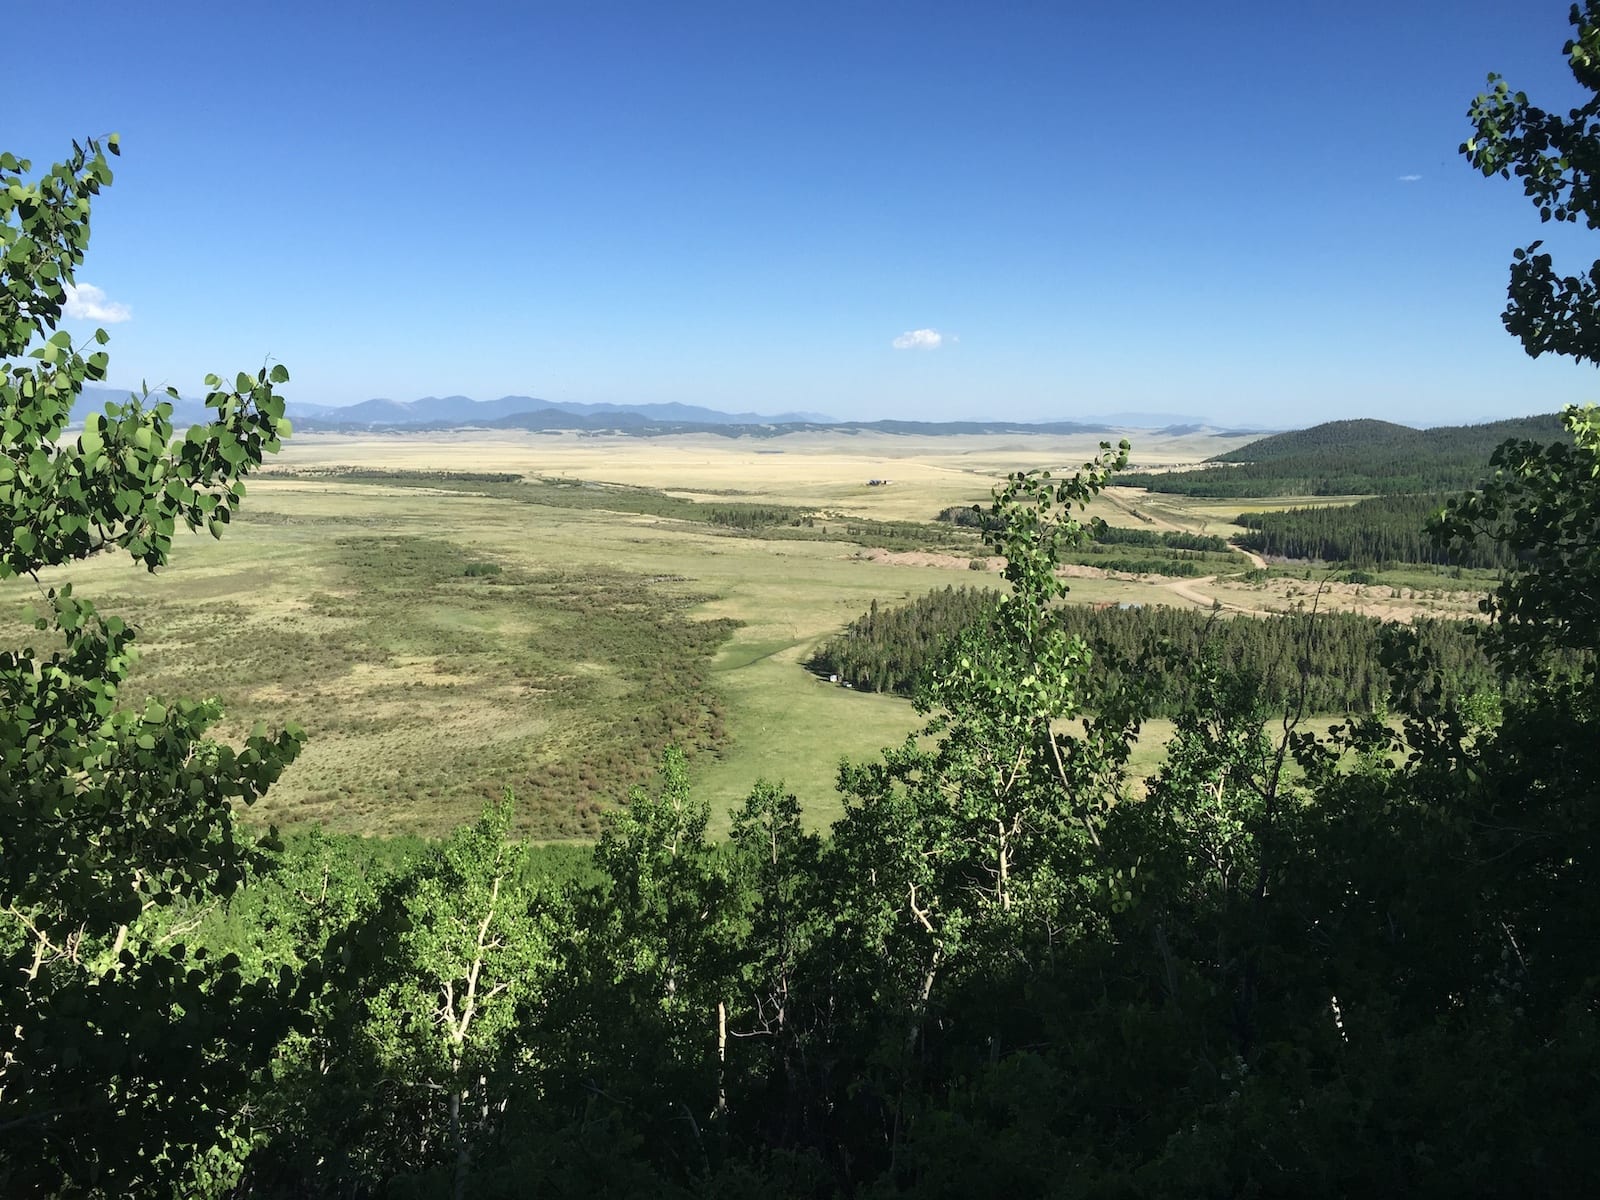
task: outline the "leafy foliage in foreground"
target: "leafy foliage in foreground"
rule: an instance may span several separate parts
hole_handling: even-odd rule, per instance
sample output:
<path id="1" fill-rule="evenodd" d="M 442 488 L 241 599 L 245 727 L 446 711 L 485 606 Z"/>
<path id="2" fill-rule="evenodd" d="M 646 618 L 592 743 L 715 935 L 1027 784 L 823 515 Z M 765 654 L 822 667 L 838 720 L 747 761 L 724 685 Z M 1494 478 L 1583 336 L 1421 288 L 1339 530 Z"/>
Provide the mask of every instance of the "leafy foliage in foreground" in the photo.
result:
<path id="1" fill-rule="evenodd" d="M 240 747 L 210 741 L 205 733 L 221 714 L 215 701 L 118 703 L 133 654 L 134 631 L 46 573 L 101 552 L 120 552 L 152 571 L 166 562 L 178 524 L 220 533 L 245 495 L 244 479 L 287 433 L 274 386 L 288 380 L 283 367 L 238 376 L 232 388 L 208 377 L 210 420 L 174 442 L 170 403 L 131 402 L 90 417 L 76 440 L 64 436 L 73 400 L 87 382 L 105 379 L 107 354 L 78 346 L 57 325 L 89 239 L 89 200 L 111 181 L 112 140 L 75 147 L 71 158 L 33 181 L 30 163 L 0 153 L 0 523 L 0 578 L 25 574 L 39 583 L 45 610 L 36 620 L 37 643 L 0 651 L 0 1190 L 12 1195 L 52 1192 L 145 1193 L 206 1180 L 210 1153 L 240 1142 L 245 1092 L 300 1012 L 297 981 L 290 971 L 243 973 L 238 958 L 186 947 L 184 926 L 163 919 L 167 912 L 233 893 L 251 867 L 253 848 L 234 831 L 233 805 L 256 800 L 298 752 L 299 732 L 254 730 Z"/>

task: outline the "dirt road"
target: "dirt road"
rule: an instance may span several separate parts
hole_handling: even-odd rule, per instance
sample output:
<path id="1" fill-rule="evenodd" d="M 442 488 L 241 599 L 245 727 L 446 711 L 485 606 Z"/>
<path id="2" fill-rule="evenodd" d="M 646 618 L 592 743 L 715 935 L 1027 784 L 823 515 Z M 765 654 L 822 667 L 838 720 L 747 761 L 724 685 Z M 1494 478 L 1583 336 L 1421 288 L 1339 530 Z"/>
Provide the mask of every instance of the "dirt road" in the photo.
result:
<path id="1" fill-rule="evenodd" d="M 1135 502 L 1136 498 L 1147 494 L 1142 489 L 1110 486 L 1104 489 L 1101 494 L 1101 498 L 1114 507 L 1144 524 L 1162 531 L 1187 532 L 1183 527 L 1142 508 Z"/>
<path id="2" fill-rule="evenodd" d="M 1214 583 L 1217 576 L 1211 575 L 1190 579 L 1175 578 L 1161 586 L 1180 598 L 1207 609 L 1219 606 L 1226 611 L 1255 616 L 1269 616 L 1276 615 L 1269 610 L 1259 609 L 1239 604 L 1199 591 L 1200 587 Z"/>

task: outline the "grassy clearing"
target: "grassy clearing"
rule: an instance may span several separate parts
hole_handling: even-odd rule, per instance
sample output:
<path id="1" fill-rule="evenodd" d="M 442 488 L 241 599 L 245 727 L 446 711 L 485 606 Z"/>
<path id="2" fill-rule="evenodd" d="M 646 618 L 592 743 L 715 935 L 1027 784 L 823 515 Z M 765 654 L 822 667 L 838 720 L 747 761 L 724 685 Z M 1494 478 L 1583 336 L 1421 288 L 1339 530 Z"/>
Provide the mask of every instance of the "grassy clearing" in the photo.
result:
<path id="1" fill-rule="evenodd" d="M 714 667 L 713 679 L 726 700 L 731 734 L 730 752 L 696 771 L 696 785 L 712 804 L 714 832 L 726 828 L 726 813 L 740 803 L 759 779 L 780 782 L 800 799 L 807 822 L 817 828 L 828 826 L 843 810 L 834 786 L 840 759 L 864 760 L 874 757 L 881 748 L 899 743 L 921 724 L 909 701 L 891 696 L 851 692 L 813 676 L 799 665 L 810 643 L 776 646 L 770 651 L 734 643 Z"/>
<path id="2" fill-rule="evenodd" d="M 798 653 L 878 597 L 905 598 L 948 578 L 949 570 L 874 563 L 852 546 L 732 537 L 693 523 L 644 515 L 531 506 L 467 494 L 307 482 L 276 478 L 253 487 L 250 508 L 225 540 L 188 539 L 159 579 L 105 558 L 71 572 L 79 591 L 139 625 L 143 655 L 129 690 L 134 700 L 146 695 L 218 695 L 238 722 L 223 731 L 236 734 L 254 719 L 298 720 L 311 734 L 307 749 L 254 814 L 286 825 L 313 822 L 366 833 L 436 833 L 475 816 L 483 801 L 510 785 L 519 795 L 525 829 L 544 838 L 591 836 L 600 811 L 649 779 L 668 740 L 688 744 L 695 772 L 726 781 L 772 775 L 828 797 L 840 749 L 865 752 L 900 735 L 902 726 L 880 739 L 853 717 L 846 694 L 818 696 L 780 721 L 793 691 L 815 683 L 795 663 Z M 32 588 L 4 588 L 5 638 L 25 640 L 19 613 Z M 766 663 L 766 650 L 786 645 L 797 653 Z M 745 785 L 723 782 L 716 793 L 735 800 Z M 730 701 L 747 707 L 736 722 L 728 720 Z"/>

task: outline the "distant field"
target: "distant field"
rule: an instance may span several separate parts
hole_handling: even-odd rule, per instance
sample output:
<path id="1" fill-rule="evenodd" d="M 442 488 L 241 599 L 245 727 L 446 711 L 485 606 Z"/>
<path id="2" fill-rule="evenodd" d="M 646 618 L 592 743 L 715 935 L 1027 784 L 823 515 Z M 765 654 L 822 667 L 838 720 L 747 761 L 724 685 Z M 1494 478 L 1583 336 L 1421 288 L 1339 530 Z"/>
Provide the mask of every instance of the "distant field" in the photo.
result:
<path id="1" fill-rule="evenodd" d="M 502 471 L 531 476 L 567 477 L 660 488 L 695 499 L 760 499 L 772 503 L 837 508 L 883 520 L 929 520 L 944 506 L 987 502 L 992 485 L 1012 471 L 1040 467 L 1072 469 L 1098 451 L 1098 435 L 1017 437 L 908 437 L 880 434 L 804 434 L 759 441 L 700 435 L 643 439 L 623 436 L 466 431 L 432 434 L 298 434 L 268 471 L 350 466 L 416 470 Z M 1138 435 L 1133 461 L 1140 466 L 1191 464 L 1250 440 L 1204 435 L 1169 437 Z M 872 487 L 871 479 L 888 479 L 888 486 Z"/>
<path id="2" fill-rule="evenodd" d="M 711 437 L 642 439 L 536 434 L 302 435 L 252 484 L 244 513 L 222 542 L 180 536 L 171 567 L 155 578 L 108 558 L 69 571 L 78 591 L 139 622 L 143 657 L 130 692 L 222 697 L 235 734 L 257 719 L 301 722 L 311 736 L 306 751 L 257 809 L 259 819 L 377 833 L 437 833 L 475 816 L 483 801 L 513 787 L 526 831 L 547 838 L 592 836 L 601 811 L 650 775 L 668 740 L 688 745 L 695 784 L 724 812 L 760 777 L 786 780 L 819 825 L 839 811 L 832 784 L 840 756 L 866 757 L 917 725 L 907 702 L 830 687 L 799 667 L 812 647 L 865 609 L 972 579 L 966 554 L 884 551 L 866 542 L 769 538 L 648 513 L 524 503 L 463 488 L 396 487 L 314 476 L 329 467 L 496 472 L 656 487 L 695 501 L 819 507 L 880 522 L 927 522 L 943 507 L 985 501 L 994 482 L 1015 468 L 1074 466 L 1095 451 L 1097 438 L 1018 439 L 810 435 L 744 444 Z M 1073 599 L 1269 610 L 1307 603 L 1308 581 L 1134 578 L 1075 568 Z M 1171 496 L 1154 505 L 1123 492 L 1095 508 L 1109 523 L 1219 531 L 1210 510 Z M 1470 592 L 1446 600 L 1335 585 L 1323 602 L 1404 612 L 1470 604 Z M 1148 441 L 1137 452 L 1146 463 L 1195 461 L 1243 441 L 1190 437 Z M 29 636 L 19 617 L 34 588 L 14 580 L 0 588 L 0 639 L 13 644 Z"/>

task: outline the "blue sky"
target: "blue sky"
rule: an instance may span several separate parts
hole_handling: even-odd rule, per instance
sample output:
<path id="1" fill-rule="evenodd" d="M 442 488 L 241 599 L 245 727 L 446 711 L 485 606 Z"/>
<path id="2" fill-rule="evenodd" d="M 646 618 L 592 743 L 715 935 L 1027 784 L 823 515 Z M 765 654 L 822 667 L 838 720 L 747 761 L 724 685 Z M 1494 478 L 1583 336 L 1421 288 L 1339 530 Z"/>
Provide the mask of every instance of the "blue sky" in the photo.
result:
<path id="1" fill-rule="evenodd" d="M 282 360 L 293 372 L 290 396 L 319 404 L 452 393 L 823 411 L 844 417 L 1064 419 L 1114 411 L 1180 412 L 1281 426 L 1355 415 L 1434 423 L 1543 411 L 1600 395 L 1593 369 L 1526 357 L 1498 325 L 1510 250 L 1544 233 L 1515 184 L 1480 179 L 1458 156 L 1467 105 L 1493 69 L 1551 108 L 1579 99 L 1560 55 L 1569 0 L 1468 0 L 971 3 L 479 3 L 192 3 L 77 5 L 55 59 L 35 54 L 37 83 L 13 90 L 0 118 L 0 146 L 48 164 L 77 136 L 121 132 L 116 185 L 99 200 L 84 282 L 132 315 L 112 327 L 113 381 L 197 389 L 201 376 Z M 1574 232 L 1569 265 L 1588 265 L 1600 242 Z"/>

